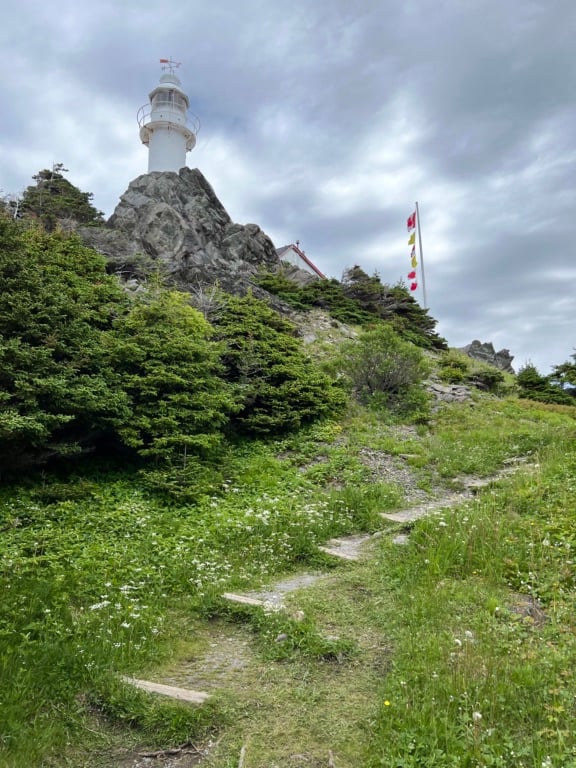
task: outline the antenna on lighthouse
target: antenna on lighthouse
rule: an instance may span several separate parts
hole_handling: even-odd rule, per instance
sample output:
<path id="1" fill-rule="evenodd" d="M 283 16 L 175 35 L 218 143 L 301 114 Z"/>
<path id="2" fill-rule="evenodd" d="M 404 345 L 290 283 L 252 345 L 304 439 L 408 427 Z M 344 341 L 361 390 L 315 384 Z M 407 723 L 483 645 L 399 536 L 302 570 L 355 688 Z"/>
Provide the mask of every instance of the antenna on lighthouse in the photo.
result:
<path id="1" fill-rule="evenodd" d="M 177 172 L 186 165 L 186 153 L 196 145 L 196 135 L 199 129 L 199 121 L 196 116 L 188 115 L 189 99 L 181 87 L 181 83 L 174 71 L 182 64 L 171 59 L 160 59 L 163 73 L 158 84 L 149 94 L 149 103 L 141 107 L 137 114 L 141 142 L 149 148 L 148 172 L 161 171 L 170 171 Z"/>

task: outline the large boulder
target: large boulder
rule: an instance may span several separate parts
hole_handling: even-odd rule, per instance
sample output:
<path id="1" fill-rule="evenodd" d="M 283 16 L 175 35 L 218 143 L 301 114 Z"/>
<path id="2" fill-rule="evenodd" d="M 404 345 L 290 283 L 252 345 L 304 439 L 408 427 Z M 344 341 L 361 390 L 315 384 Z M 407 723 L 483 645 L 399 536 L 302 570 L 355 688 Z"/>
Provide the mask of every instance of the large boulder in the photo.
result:
<path id="1" fill-rule="evenodd" d="M 514 356 L 510 354 L 509 349 L 503 349 L 496 353 L 492 342 L 484 343 L 474 339 L 472 342 L 459 350 L 471 358 L 491 365 L 502 371 L 509 373 L 514 374 L 512 363 Z"/>
<path id="2" fill-rule="evenodd" d="M 217 283 L 225 290 L 236 293 L 243 292 L 251 285 L 253 276 L 261 269 L 276 270 L 279 263 L 274 244 L 256 224 L 239 225 L 233 222 L 211 186 L 199 170 L 183 168 L 178 172 L 154 172 L 140 176 L 131 182 L 104 228 L 81 228 L 79 232 L 86 243 L 106 256 L 115 270 L 127 278 L 147 274 L 156 264 L 181 288 Z"/>

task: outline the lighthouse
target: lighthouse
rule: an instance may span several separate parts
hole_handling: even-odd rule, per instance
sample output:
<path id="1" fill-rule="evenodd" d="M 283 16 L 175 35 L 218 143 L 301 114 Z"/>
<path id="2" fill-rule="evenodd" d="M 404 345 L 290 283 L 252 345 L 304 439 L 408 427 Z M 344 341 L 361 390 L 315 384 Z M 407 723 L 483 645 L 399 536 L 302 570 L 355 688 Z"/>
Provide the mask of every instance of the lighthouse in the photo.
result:
<path id="1" fill-rule="evenodd" d="M 148 173 L 156 171 L 172 171 L 177 172 L 186 165 L 186 153 L 195 146 L 199 123 L 198 118 L 187 113 L 189 106 L 189 99 L 182 89 L 180 81 L 174 71 L 180 64 L 168 59 L 161 59 L 163 72 L 158 85 L 149 93 L 149 103 L 139 109 L 137 117 L 140 130 L 140 140 L 149 148 Z"/>

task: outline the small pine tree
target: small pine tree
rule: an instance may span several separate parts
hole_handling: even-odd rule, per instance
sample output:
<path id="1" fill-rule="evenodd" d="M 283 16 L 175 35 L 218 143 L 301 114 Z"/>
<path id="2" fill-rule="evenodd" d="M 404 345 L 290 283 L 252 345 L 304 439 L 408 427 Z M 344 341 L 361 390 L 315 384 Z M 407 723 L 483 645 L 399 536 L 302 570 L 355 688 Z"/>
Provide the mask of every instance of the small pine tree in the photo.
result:
<path id="1" fill-rule="evenodd" d="M 110 347 L 110 363 L 115 372 L 119 374 L 122 388 L 130 403 L 130 418 L 117 422 L 116 427 L 121 440 L 141 455 L 165 462 L 186 458 L 210 459 L 218 453 L 223 437 L 222 429 L 235 405 L 231 389 L 221 376 L 220 347 L 211 341 L 212 329 L 200 312 L 189 305 L 189 297 L 185 294 L 154 286 L 143 296 L 139 297 L 129 312 L 116 320 L 114 338 Z"/>
<path id="2" fill-rule="evenodd" d="M 67 172 L 62 163 L 57 163 L 52 170 L 45 169 L 38 172 L 33 178 L 37 184 L 27 187 L 23 195 L 20 207 L 21 216 L 34 218 L 41 222 L 46 231 L 50 232 L 54 230 L 59 223 L 68 220 L 87 225 L 97 225 L 103 223 L 103 214 L 94 207 L 92 203 L 93 194 L 80 191 L 62 175 Z"/>
<path id="3" fill-rule="evenodd" d="M 223 295 L 225 299 L 214 322 L 216 337 L 225 343 L 223 358 L 226 379 L 236 387 L 240 404 L 240 409 L 233 422 L 239 432 L 262 434 L 271 434 L 296 428 L 342 406 L 344 402 L 344 394 L 305 354 L 301 340 L 296 337 L 294 327 L 263 302 L 250 295 L 243 298 Z"/>
<path id="4" fill-rule="evenodd" d="M 548 377 L 541 375 L 536 367 L 531 362 L 527 362 L 518 372 L 516 380 L 520 390 L 520 396 L 524 398 L 547 403 L 568 404 L 573 404 L 573 398 L 559 386 L 551 383 Z"/>
<path id="5" fill-rule="evenodd" d="M 554 382 L 557 382 L 564 388 L 567 384 L 571 391 L 576 385 L 576 353 L 571 355 L 572 362 L 568 361 L 560 365 L 554 367 L 549 379 Z"/>

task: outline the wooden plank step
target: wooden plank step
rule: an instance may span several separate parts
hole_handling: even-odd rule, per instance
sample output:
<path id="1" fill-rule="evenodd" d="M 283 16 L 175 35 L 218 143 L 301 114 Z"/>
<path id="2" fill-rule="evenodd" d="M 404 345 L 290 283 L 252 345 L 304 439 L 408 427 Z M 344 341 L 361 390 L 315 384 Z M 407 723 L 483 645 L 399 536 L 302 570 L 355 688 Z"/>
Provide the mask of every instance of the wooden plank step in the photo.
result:
<path id="1" fill-rule="evenodd" d="M 380 516 L 385 519 L 395 522 L 401 523 L 410 522 L 412 521 L 408 513 L 404 512 L 398 513 L 380 513 Z"/>
<path id="2" fill-rule="evenodd" d="M 197 704 L 201 704 L 209 698 L 209 694 L 205 692 L 191 690 L 134 678 L 126 677 L 122 677 L 124 681 L 136 687 L 151 693 L 155 693 L 170 697 L 175 699 Z"/>
<path id="3" fill-rule="evenodd" d="M 358 557 L 337 548 L 332 548 L 323 546 L 319 546 L 318 549 L 326 554 L 334 556 L 345 560 L 352 561 L 358 561 Z"/>
<path id="4" fill-rule="evenodd" d="M 264 606 L 264 601 L 260 599 L 250 597 L 243 595 L 231 593 L 223 593 L 222 598 L 227 600 L 241 604 L 250 605 L 260 607 Z"/>

